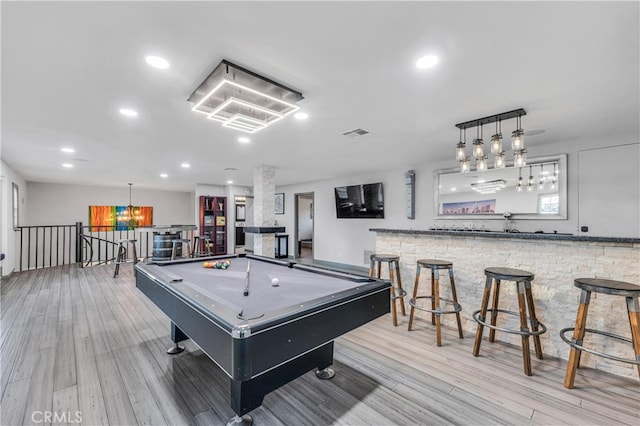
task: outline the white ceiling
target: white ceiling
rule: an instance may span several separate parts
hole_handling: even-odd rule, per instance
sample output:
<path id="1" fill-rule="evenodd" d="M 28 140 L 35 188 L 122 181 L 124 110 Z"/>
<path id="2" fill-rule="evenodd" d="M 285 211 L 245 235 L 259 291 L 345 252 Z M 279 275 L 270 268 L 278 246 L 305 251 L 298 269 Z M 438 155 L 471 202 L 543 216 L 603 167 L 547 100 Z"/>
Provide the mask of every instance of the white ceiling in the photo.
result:
<path id="1" fill-rule="evenodd" d="M 99 2 L 2 2 L 2 159 L 29 181 L 125 186 L 128 181 L 139 187 L 192 190 L 195 183 L 224 184 L 224 168 L 237 168 L 236 184 L 252 185 L 252 168 L 260 164 L 276 165 L 278 185 L 398 168 L 416 168 L 427 161 L 447 161 L 455 167 L 454 147 L 459 135 L 454 124 L 522 107 L 529 113 L 523 120 L 524 130 L 539 134 L 526 138 L 529 146 L 596 138 L 639 137 L 639 2 Z M 253 135 L 250 145 L 237 143 L 238 133 L 192 112 L 187 97 L 223 58 L 303 92 L 302 109 L 311 115 L 305 122 L 289 117 Z M 172 64 L 168 70 L 151 69 L 143 59 L 149 53 L 165 57 Z M 438 54 L 441 62 L 430 70 L 417 70 L 415 60 L 426 54 Z M 341 134 L 360 127 L 372 133 L 361 139 L 348 139 Z M 117 112 L 123 105 L 138 109 L 140 116 L 129 120 Z M 74 155 L 60 152 L 63 145 L 76 148 Z M 485 141 L 495 130 L 490 124 L 485 130 Z M 74 169 L 62 169 L 64 161 L 74 162 Z M 179 166 L 184 160 L 193 166 L 186 171 Z M 159 177 L 161 171 L 171 175 L 167 180 Z M 505 122 L 502 133 L 513 131 Z"/>

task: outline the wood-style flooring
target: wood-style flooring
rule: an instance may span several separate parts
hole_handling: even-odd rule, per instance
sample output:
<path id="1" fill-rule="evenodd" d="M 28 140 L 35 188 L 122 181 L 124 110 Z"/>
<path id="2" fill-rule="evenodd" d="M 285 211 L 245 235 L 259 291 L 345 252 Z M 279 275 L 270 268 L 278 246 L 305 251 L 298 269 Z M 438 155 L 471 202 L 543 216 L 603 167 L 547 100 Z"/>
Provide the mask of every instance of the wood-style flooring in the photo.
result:
<path id="1" fill-rule="evenodd" d="M 185 424 L 222 425 L 231 417 L 227 376 L 190 341 L 185 352 L 173 357 L 164 352 L 170 345 L 168 318 L 136 288 L 131 265 L 123 265 L 118 278 L 112 278 L 113 266 L 86 268 L 66 266 L 15 274 L 1 283 L 1 413 L 1 425 L 42 424 L 48 411 L 51 424 L 118 425 L 173 425 Z M 263 406 L 251 412 L 256 425 L 495 425 L 561 424 L 586 425 L 640 425 L 640 382 L 637 377 L 621 377 L 590 369 L 579 369 L 574 390 L 567 390 L 562 385 L 567 362 L 553 358 L 532 361 L 534 376 L 523 375 L 520 348 L 502 344 L 483 342 L 480 358 L 471 356 L 473 335 L 458 340 L 456 330 L 444 329 L 443 346 L 437 348 L 432 324 L 417 319 L 412 333 L 406 330 L 407 318 L 393 328 L 389 314 L 336 340 L 334 379 L 320 380 L 311 372 L 266 396 Z"/>

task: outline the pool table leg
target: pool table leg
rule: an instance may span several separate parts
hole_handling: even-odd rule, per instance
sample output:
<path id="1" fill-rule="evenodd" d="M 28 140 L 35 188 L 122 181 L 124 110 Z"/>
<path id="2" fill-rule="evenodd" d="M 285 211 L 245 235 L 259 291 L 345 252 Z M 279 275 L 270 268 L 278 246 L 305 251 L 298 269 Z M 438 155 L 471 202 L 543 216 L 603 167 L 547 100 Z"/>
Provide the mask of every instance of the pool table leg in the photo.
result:
<path id="1" fill-rule="evenodd" d="M 230 384 L 231 406 L 237 417 L 241 417 L 258 407 L 262 404 L 265 395 L 273 391 L 306 373 L 316 368 L 322 371 L 328 368 L 333 362 L 333 340 L 315 349 L 289 361 L 252 379 L 244 381 L 236 380 L 232 379 Z"/>
<path id="2" fill-rule="evenodd" d="M 184 341 L 190 339 L 172 320 L 171 325 L 171 338 L 174 343 L 174 346 L 167 350 L 167 353 L 172 355 L 177 354 L 183 352 L 185 348 L 179 345 L 179 342 Z"/>

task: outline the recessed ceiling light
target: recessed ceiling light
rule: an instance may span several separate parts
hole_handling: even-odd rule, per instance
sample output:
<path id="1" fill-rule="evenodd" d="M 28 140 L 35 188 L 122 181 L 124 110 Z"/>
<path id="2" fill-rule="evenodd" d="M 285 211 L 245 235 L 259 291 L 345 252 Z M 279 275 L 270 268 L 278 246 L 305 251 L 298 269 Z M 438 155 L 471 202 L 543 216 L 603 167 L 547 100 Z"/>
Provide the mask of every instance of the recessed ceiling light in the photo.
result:
<path id="1" fill-rule="evenodd" d="M 162 173 L 161 172 L 160 177 L 164 178 L 168 178 L 168 174 L 166 173 Z"/>
<path id="2" fill-rule="evenodd" d="M 249 143 L 250 141 L 251 140 L 247 137 L 238 137 L 238 142 L 245 143 Z"/>
<path id="3" fill-rule="evenodd" d="M 181 166 L 183 168 L 189 168 L 192 166 L 188 163 L 182 163 Z"/>
<path id="4" fill-rule="evenodd" d="M 301 120 L 307 119 L 309 116 L 306 112 L 299 112 L 294 115 L 294 116 L 296 119 Z"/>
<path id="5" fill-rule="evenodd" d="M 454 187 L 453 188 L 452 186 L 451 191 L 455 191 L 458 189 Z"/>
<path id="6" fill-rule="evenodd" d="M 76 151 L 72 148 L 64 147 L 60 149 L 62 150 L 60 151 L 67 153 L 73 153 Z"/>
<path id="7" fill-rule="evenodd" d="M 227 180 L 226 183 L 229 184 L 233 184 L 233 180 Z"/>
<path id="8" fill-rule="evenodd" d="M 130 117 L 134 117 L 138 116 L 138 112 L 134 110 L 126 108 L 121 108 L 119 111 L 121 114 Z"/>
<path id="9" fill-rule="evenodd" d="M 434 66 L 438 63 L 439 60 L 437 56 L 433 55 L 428 55 L 421 58 L 416 62 L 416 66 L 420 69 L 426 69 L 430 68 Z"/>
<path id="10" fill-rule="evenodd" d="M 169 62 L 165 59 L 161 57 L 157 56 L 150 55 L 145 57 L 145 60 L 150 66 L 161 69 L 165 69 L 169 67 Z"/>
<path id="11" fill-rule="evenodd" d="M 72 168 L 74 167 L 73 164 L 67 163 L 63 163 L 62 166 L 66 168 Z"/>

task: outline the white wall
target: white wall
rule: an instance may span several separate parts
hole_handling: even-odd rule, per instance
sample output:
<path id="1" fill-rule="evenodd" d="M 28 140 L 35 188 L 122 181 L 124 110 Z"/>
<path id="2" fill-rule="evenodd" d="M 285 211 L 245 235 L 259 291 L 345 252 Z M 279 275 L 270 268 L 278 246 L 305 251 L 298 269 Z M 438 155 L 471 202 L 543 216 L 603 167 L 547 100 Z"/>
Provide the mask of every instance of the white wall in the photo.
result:
<path id="1" fill-rule="evenodd" d="M 16 183 L 19 188 L 20 203 L 19 212 L 19 224 L 25 224 L 25 216 L 26 210 L 25 206 L 28 192 L 27 184 L 23 178 L 3 161 L 0 163 L 0 172 L 1 180 L 0 189 L 1 193 L 0 214 L 0 251 L 5 254 L 5 259 L 2 263 L 2 276 L 8 275 L 15 269 L 16 259 L 16 254 L 14 248 L 16 244 L 16 234 L 13 228 L 12 217 L 12 183 Z"/>
<path id="2" fill-rule="evenodd" d="M 88 226 L 88 209 L 90 205 L 129 205 L 129 187 L 107 187 L 27 182 L 28 195 L 26 202 L 26 213 L 24 225 L 64 225 L 80 222 Z M 132 190 L 131 201 L 134 206 L 153 206 L 153 225 L 188 224 L 194 224 L 194 196 L 193 192 L 165 191 L 137 188 L 133 185 Z"/>

